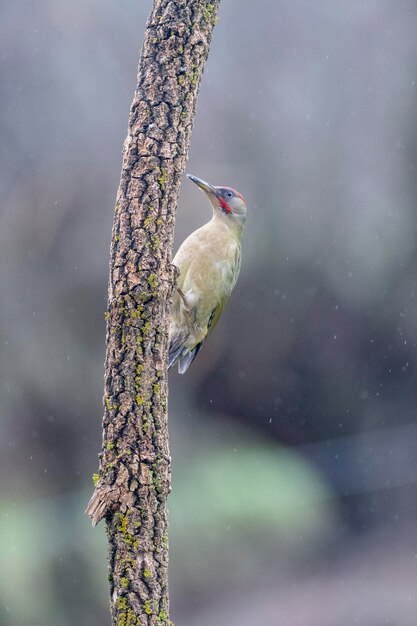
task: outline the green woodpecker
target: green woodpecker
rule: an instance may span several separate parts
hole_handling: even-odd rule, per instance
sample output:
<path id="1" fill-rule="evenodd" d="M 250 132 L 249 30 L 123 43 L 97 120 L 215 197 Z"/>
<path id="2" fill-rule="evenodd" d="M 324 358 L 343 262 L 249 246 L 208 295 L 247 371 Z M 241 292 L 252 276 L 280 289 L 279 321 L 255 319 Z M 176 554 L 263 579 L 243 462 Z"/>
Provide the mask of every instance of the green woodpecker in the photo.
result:
<path id="1" fill-rule="evenodd" d="M 183 242 L 173 260 L 179 271 L 176 291 L 174 296 L 170 315 L 169 338 L 169 368 L 178 361 L 178 372 L 184 374 L 199 351 L 205 340 L 215 326 L 226 303 L 229 298 L 238 278 L 241 262 L 241 239 L 246 217 L 246 204 L 242 195 L 230 187 L 215 187 L 194 176 L 187 176 L 206 193 L 213 209 L 212 219 L 206 224 L 195 231 Z"/>

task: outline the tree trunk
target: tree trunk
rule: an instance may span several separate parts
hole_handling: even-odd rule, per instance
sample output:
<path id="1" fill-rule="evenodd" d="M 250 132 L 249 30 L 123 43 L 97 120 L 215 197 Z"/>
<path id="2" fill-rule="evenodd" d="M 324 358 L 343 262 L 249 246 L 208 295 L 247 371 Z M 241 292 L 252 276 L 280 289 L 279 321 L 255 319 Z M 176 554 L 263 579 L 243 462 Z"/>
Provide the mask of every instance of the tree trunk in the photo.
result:
<path id="1" fill-rule="evenodd" d="M 117 197 L 112 235 L 107 320 L 103 433 L 103 445 L 96 488 L 86 511 L 94 525 L 106 517 L 109 546 L 109 576 L 113 626 L 163 625 L 169 623 L 168 577 L 167 499 L 170 489 L 170 462 L 167 423 L 167 308 L 175 283 L 175 268 L 170 264 L 176 206 L 187 156 L 200 80 L 208 53 L 219 0 L 154 0 L 152 12 L 147 24 L 139 66 L 137 86 L 130 113 L 127 139 L 124 145 L 122 173 Z"/>

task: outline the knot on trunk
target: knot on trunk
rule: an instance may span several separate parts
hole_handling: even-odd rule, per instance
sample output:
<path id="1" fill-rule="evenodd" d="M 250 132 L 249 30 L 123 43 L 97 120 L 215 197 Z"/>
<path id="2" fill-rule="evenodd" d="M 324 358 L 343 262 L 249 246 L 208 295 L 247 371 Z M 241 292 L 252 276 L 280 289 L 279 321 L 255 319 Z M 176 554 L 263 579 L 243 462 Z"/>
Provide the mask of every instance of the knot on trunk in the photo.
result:
<path id="1" fill-rule="evenodd" d="M 124 509 L 133 502 L 133 494 L 126 487 L 128 479 L 128 470 L 121 464 L 117 480 L 111 485 L 107 484 L 101 478 L 98 482 L 86 509 L 85 513 L 91 518 L 93 527 L 94 527 L 104 518 L 120 509 Z"/>
<path id="2" fill-rule="evenodd" d="M 103 484 L 98 483 L 94 492 L 89 502 L 85 512 L 92 520 L 92 526 L 94 527 L 109 513 L 116 510 L 118 505 L 120 494 L 119 489 Z"/>

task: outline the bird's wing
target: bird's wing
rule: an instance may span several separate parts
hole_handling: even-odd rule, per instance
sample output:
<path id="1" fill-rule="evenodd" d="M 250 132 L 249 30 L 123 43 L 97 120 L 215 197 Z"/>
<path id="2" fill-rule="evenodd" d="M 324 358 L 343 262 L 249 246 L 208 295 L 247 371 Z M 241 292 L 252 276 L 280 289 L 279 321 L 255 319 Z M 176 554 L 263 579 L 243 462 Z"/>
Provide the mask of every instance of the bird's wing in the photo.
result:
<path id="1" fill-rule="evenodd" d="M 193 347 L 181 358 L 179 358 L 179 367 L 178 365 L 179 373 L 181 374 L 185 373 L 197 355 L 203 344 L 207 338 L 214 328 L 229 297 L 225 297 L 214 309 L 211 314 L 208 321 L 207 326 L 207 331 L 203 339 L 199 342 Z M 176 360 L 173 354 L 173 363 Z"/>
<path id="2" fill-rule="evenodd" d="M 226 304 L 230 296 L 226 296 L 221 299 L 217 305 L 213 310 L 209 318 L 207 326 L 207 331 L 204 341 L 208 337 L 215 327 Z"/>
<path id="3" fill-rule="evenodd" d="M 207 325 L 207 332 L 204 340 L 208 337 L 215 327 L 222 313 L 224 308 L 230 297 L 232 291 L 237 281 L 238 276 L 240 271 L 241 263 L 241 250 L 240 246 L 237 246 L 234 253 L 234 261 L 231 267 L 233 278 L 230 284 L 230 288 L 228 292 L 223 294 L 220 298 L 217 304 L 213 309 L 209 318 Z"/>

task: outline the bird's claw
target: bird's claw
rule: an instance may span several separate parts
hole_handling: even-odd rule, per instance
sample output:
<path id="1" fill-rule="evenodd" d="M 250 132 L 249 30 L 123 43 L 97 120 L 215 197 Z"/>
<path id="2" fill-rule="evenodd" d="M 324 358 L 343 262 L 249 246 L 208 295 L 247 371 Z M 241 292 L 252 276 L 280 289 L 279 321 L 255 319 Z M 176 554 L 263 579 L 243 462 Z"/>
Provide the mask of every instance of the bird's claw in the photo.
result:
<path id="1" fill-rule="evenodd" d="M 185 295 L 179 287 L 177 287 L 177 290 L 182 300 L 184 309 L 188 313 L 191 309 L 188 302 L 187 303 L 187 299 Z"/>
<path id="2" fill-rule="evenodd" d="M 171 264 L 170 267 L 170 268 L 173 278 L 175 281 L 176 282 L 180 274 L 180 270 L 179 269 L 175 264 Z"/>

